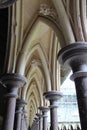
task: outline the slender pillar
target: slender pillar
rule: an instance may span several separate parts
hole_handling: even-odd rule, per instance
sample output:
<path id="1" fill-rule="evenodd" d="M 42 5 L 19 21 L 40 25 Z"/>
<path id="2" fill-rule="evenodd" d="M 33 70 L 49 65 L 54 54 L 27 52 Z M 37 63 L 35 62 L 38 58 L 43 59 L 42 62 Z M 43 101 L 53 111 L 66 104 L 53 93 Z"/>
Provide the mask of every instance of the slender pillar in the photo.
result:
<path id="1" fill-rule="evenodd" d="M 7 89 L 7 95 L 5 95 L 6 101 L 6 105 L 7 103 L 5 112 L 4 117 L 3 126 L 2 130 L 13 130 L 14 122 L 15 109 L 16 103 L 16 99 L 18 91 L 18 88 L 23 87 L 24 83 L 26 82 L 26 78 L 23 76 L 19 74 L 13 73 L 15 74 L 11 73 L 12 74 L 5 74 L 0 77 L 0 81 L 4 82 L 2 83 L 6 85 Z"/>
<path id="2" fill-rule="evenodd" d="M 24 130 L 24 114 L 22 110 L 22 112 L 21 123 L 21 130 Z"/>
<path id="3" fill-rule="evenodd" d="M 42 121 L 43 115 L 39 113 L 35 114 L 38 116 L 39 120 L 39 130 L 42 130 Z"/>
<path id="4" fill-rule="evenodd" d="M 46 106 L 41 106 L 38 108 L 42 111 L 43 117 L 43 130 L 47 130 L 48 125 L 47 122 L 48 124 L 47 120 L 47 116 L 48 118 L 47 113 L 49 110 L 50 109 Z"/>
<path id="5" fill-rule="evenodd" d="M 34 119 L 31 127 L 31 130 L 35 130 L 36 128 L 36 119 Z"/>
<path id="6" fill-rule="evenodd" d="M 23 109 L 23 118 L 22 119 L 23 128 L 22 128 L 23 130 L 27 130 L 28 129 L 28 126 L 27 126 L 27 115 L 26 115 L 27 113 L 25 109 Z M 23 128 L 24 128 L 24 129 Z"/>
<path id="7" fill-rule="evenodd" d="M 33 130 L 39 130 L 39 118 L 37 117 L 35 117 L 35 123 L 34 121 L 35 124 L 33 128 L 35 129 Z"/>
<path id="8" fill-rule="evenodd" d="M 16 104 L 16 108 L 15 117 L 15 121 L 14 130 L 21 130 L 21 125 L 22 115 L 23 107 L 28 103 L 22 99 L 17 99 Z"/>
<path id="9" fill-rule="evenodd" d="M 77 97 L 78 104 L 80 117 L 81 124 L 82 130 L 87 130 L 87 42 L 77 42 L 72 44 L 71 44 L 67 46 L 61 50 L 60 51 L 58 55 L 59 62 L 63 65 L 71 67 L 72 71 L 73 71 L 73 75 L 71 77 L 72 80 L 74 80 L 76 89 Z"/>
<path id="10" fill-rule="evenodd" d="M 44 95 L 50 102 L 50 113 L 51 121 L 51 125 L 50 130 L 58 130 L 58 118 L 57 109 L 58 105 L 57 104 L 58 100 L 62 97 L 62 93 L 58 92 L 60 91 L 56 91 L 52 90 L 54 91 L 49 91 L 44 93 Z"/>

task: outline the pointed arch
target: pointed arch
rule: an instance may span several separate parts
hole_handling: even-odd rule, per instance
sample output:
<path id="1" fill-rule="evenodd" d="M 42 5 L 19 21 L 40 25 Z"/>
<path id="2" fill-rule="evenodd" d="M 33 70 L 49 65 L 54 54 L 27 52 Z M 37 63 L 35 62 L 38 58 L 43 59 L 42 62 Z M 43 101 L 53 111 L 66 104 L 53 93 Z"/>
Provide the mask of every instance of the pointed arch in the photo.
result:
<path id="1" fill-rule="evenodd" d="M 39 95 L 41 106 L 43 103 L 43 92 L 41 84 L 39 80 L 40 79 L 39 76 L 40 72 L 41 73 L 40 69 L 36 66 L 37 67 L 31 68 L 32 69 L 28 72 L 27 77 L 29 78 L 28 82 L 24 88 L 22 90 L 22 95 L 21 95 L 23 99 L 26 99 L 27 94 L 30 93 L 31 87 L 30 89 L 31 86 L 31 82 L 33 85 L 33 81 L 32 83 L 33 80 L 36 85 L 37 90 Z M 33 72 L 33 73 L 32 74 L 32 72 Z"/>
<path id="2" fill-rule="evenodd" d="M 20 64 L 19 72 L 21 72 L 23 69 L 23 73 L 21 74 L 24 74 L 25 69 L 28 62 L 29 62 L 29 58 L 32 56 L 35 51 L 37 51 L 41 61 L 42 65 L 42 67 L 45 77 L 47 89 L 48 91 L 51 90 L 51 83 L 50 74 L 48 68 L 48 64 L 47 66 L 48 63 L 46 61 L 45 54 L 44 56 L 43 50 L 40 45 L 40 44 L 37 43 L 37 44 L 32 47 L 32 49 L 28 50 L 29 52 L 28 51 L 26 55 L 22 55 L 24 56 L 20 58 L 22 58 Z M 27 57 L 27 58 L 26 59 L 26 57 Z M 18 71 L 18 70 L 17 69 L 17 71 Z"/>
<path id="3" fill-rule="evenodd" d="M 26 108 L 28 108 L 28 113 L 29 123 L 28 121 L 29 125 L 32 123 L 32 119 L 30 118 L 34 118 L 37 111 L 37 105 L 34 99 L 35 98 L 30 97 L 29 101 L 29 105 L 27 106 L 30 106 Z M 32 115 L 33 112 L 33 117 Z"/>

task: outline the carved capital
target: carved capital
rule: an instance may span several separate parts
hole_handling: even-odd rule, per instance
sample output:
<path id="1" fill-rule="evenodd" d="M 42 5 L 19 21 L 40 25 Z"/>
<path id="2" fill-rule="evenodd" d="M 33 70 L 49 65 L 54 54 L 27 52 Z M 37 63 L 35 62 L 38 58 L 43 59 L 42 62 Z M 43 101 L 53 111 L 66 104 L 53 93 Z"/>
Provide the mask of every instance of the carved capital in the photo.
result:
<path id="1" fill-rule="evenodd" d="M 18 88 L 23 87 L 23 85 L 27 82 L 26 78 L 22 75 L 15 73 L 7 73 L 0 76 L 0 81 L 4 84 L 5 84 L 7 88 L 11 89 L 12 88 Z"/>
<path id="2" fill-rule="evenodd" d="M 50 5 L 45 4 L 41 4 L 40 7 L 39 14 L 45 16 L 49 16 L 56 20 L 57 16 L 57 14 L 54 8 L 49 6 Z"/>

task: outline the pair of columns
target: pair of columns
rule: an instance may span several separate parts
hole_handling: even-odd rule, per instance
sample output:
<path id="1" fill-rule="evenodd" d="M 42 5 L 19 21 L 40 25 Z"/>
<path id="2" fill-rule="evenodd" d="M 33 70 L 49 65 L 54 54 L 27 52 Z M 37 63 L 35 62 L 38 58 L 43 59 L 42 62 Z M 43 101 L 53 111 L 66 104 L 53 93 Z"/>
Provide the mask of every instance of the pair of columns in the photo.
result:
<path id="1" fill-rule="evenodd" d="M 76 91 L 78 104 L 80 118 L 81 124 L 81 129 L 83 130 L 87 130 L 87 42 L 75 42 L 77 43 L 73 43 L 67 46 L 60 50 L 59 54 L 58 55 L 58 59 L 60 63 L 61 64 L 65 66 L 68 66 L 72 69 L 73 73 L 71 77 L 72 80 L 74 80 L 75 84 Z"/>
<path id="2" fill-rule="evenodd" d="M 23 87 L 23 86 L 26 82 L 26 78 L 23 76 L 19 74 L 14 73 L 8 74 L 10 73 L 6 74 L 5 74 L 0 77 L 0 81 L 6 86 L 7 90 L 7 94 L 5 95 L 6 101 L 6 108 L 5 110 L 3 123 L 2 130 L 13 130 L 14 126 L 15 109 L 16 107 L 16 99 L 18 95 L 17 96 L 18 92 L 18 89 L 22 87 Z M 20 110 L 21 112 L 21 109 Z M 20 118 L 20 115 L 19 116 Z"/>
<path id="3" fill-rule="evenodd" d="M 39 109 L 41 110 L 42 114 L 40 113 L 36 113 L 36 116 L 38 117 L 35 117 L 32 125 L 31 130 L 37 130 L 35 129 L 40 130 L 47 130 L 47 113 L 49 109 L 47 106 L 40 106 Z"/>
<path id="4" fill-rule="evenodd" d="M 50 101 L 50 106 L 49 107 L 45 106 L 42 106 L 38 108 L 42 111 L 43 119 L 43 129 L 41 128 L 40 130 L 47 130 L 48 125 L 47 122 L 47 114 L 48 110 L 50 110 L 50 114 L 51 122 L 50 120 L 51 123 L 50 130 L 58 130 L 58 117 L 57 113 L 58 103 L 57 105 L 58 100 L 62 97 L 62 93 L 58 91 L 53 91 L 55 90 L 46 92 L 43 94 L 46 98 L 47 99 Z"/>
<path id="5" fill-rule="evenodd" d="M 35 115 L 37 116 L 39 120 L 38 119 L 39 125 L 39 130 L 42 130 L 43 127 L 42 126 L 43 124 L 42 123 L 44 116 L 42 114 L 38 113 Z"/>
<path id="6" fill-rule="evenodd" d="M 72 80 L 74 80 L 75 84 L 77 97 L 79 112 L 80 117 L 81 125 L 82 130 L 87 130 L 87 42 L 76 42 L 78 43 L 74 43 L 67 46 L 61 50 L 60 51 L 58 55 L 59 62 L 63 65 L 68 66 L 72 69 L 73 73 L 71 77 Z M 51 117 L 51 130 L 57 130 L 57 127 L 56 122 L 57 120 L 56 109 L 57 111 L 56 107 L 56 103 L 59 98 L 60 96 L 61 98 L 61 93 L 60 95 L 57 91 L 57 94 L 54 90 L 54 92 L 48 92 L 44 93 L 44 95 L 49 101 L 50 99 L 50 103 L 51 107 L 50 105 L 51 111 L 50 109 Z"/>
<path id="7" fill-rule="evenodd" d="M 42 113 L 42 116 L 40 116 L 40 120 L 39 124 L 40 126 L 39 127 L 40 129 L 38 130 L 42 129 L 40 130 L 47 130 L 48 125 L 47 116 L 48 118 L 47 113 L 49 110 L 50 109 L 46 106 L 40 106 L 39 108 Z M 40 122 L 43 121 L 42 123 Z M 41 121 L 41 119 L 42 119 L 42 120 Z M 41 127 L 41 125 L 42 125 L 42 126 Z"/>
<path id="8" fill-rule="evenodd" d="M 31 129 L 32 130 L 42 130 L 40 129 L 39 129 L 39 125 L 40 127 L 39 122 L 39 118 L 37 117 L 35 117 L 33 121 L 33 123 Z"/>
<path id="9" fill-rule="evenodd" d="M 62 65 L 63 64 L 67 66 L 70 66 L 73 72 L 73 75 L 71 77 L 75 82 L 77 97 L 79 109 L 81 124 L 82 130 L 87 130 L 87 95 L 87 43 L 81 42 L 79 43 L 74 43 L 67 46 L 60 51 L 58 57 L 59 57 L 59 61 Z M 5 115 L 3 123 L 4 123 L 3 128 L 3 130 L 13 130 L 14 122 L 15 109 L 16 103 L 16 99 L 18 91 L 19 88 L 23 86 L 26 81 L 26 78 L 23 76 L 19 74 L 5 74 L 0 77 L 0 81 L 2 81 L 7 87 L 7 95 L 5 96 L 7 101 L 5 102 L 7 103 L 5 113 L 6 111 Z M 56 130 L 56 125 L 53 124 L 56 124 L 56 107 L 54 107 L 56 103 L 56 102 L 61 96 L 61 94 L 57 93 L 53 92 L 52 93 L 50 92 L 44 93 L 44 96 L 48 99 L 50 100 L 51 107 L 51 128 L 52 130 Z M 57 96 L 52 96 L 52 95 L 56 95 Z M 56 98 L 53 98 L 54 97 Z"/>
<path id="10" fill-rule="evenodd" d="M 21 130 L 25 129 L 26 130 L 25 117 L 25 112 L 24 108 L 27 103 L 25 100 L 21 99 L 17 99 L 16 106 L 15 119 L 14 126 L 14 130 Z"/>
<path id="11" fill-rule="evenodd" d="M 28 121 L 27 123 L 28 117 L 27 116 L 27 112 L 24 108 L 23 110 L 22 117 L 22 123 L 21 121 L 22 127 L 21 125 L 21 130 L 27 130 L 28 128 L 28 123 L 27 125 Z M 27 102 L 25 100 L 26 104 L 27 106 Z"/>

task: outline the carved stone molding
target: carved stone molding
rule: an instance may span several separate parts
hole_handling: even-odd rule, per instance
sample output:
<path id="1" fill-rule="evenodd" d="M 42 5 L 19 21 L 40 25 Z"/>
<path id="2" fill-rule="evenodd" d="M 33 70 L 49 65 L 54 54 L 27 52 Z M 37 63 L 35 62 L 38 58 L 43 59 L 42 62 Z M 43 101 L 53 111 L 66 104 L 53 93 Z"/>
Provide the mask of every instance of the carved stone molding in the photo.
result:
<path id="1" fill-rule="evenodd" d="M 51 5 L 51 7 L 48 5 L 44 3 L 45 4 L 40 4 L 40 7 L 39 14 L 45 16 L 49 16 L 54 19 L 56 20 L 57 16 L 57 14 L 55 10 Z"/>

